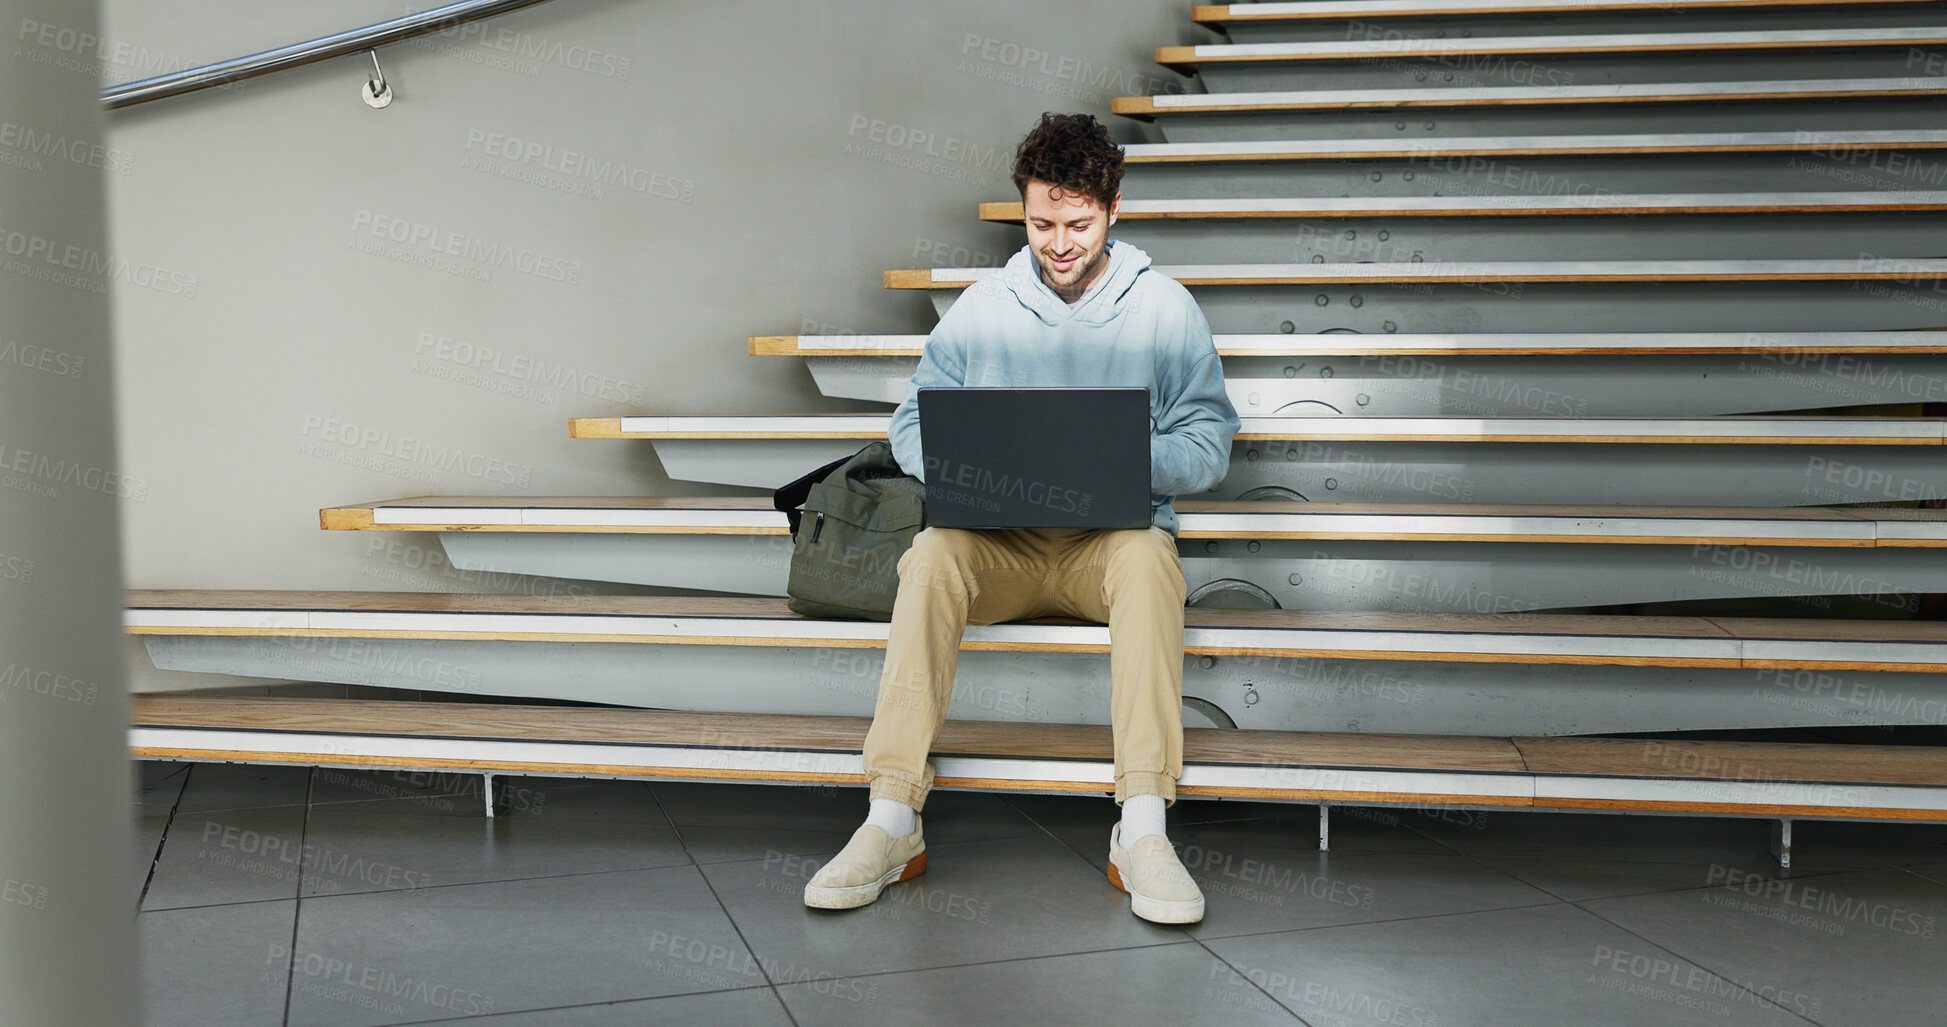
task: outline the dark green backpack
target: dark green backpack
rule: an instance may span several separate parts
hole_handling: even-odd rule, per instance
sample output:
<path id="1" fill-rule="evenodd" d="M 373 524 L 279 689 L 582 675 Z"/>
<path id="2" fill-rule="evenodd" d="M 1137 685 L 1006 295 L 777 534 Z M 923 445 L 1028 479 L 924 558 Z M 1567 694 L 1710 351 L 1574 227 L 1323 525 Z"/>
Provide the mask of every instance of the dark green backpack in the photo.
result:
<path id="1" fill-rule="evenodd" d="M 899 584 L 896 565 L 925 524 L 924 483 L 901 470 L 887 442 L 875 441 L 848 457 L 819 468 L 774 492 L 774 506 L 787 515 L 794 541 L 787 591 L 789 608 L 804 616 L 890 620 Z"/>

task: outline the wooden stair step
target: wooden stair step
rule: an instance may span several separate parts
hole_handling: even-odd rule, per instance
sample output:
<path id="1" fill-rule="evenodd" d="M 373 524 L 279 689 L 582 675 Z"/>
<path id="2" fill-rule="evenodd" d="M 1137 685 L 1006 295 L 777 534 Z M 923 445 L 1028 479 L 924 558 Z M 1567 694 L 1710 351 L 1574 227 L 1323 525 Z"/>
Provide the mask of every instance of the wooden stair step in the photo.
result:
<path id="1" fill-rule="evenodd" d="M 1235 23 L 1298 22 L 1333 19 L 1366 19 L 1493 15 L 1557 15 L 1614 12 L 1734 11 L 1748 9 L 1886 6 L 1932 2 L 1936 0 L 1304 0 L 1300 2 L 1273 2 L 1194 6 L 1193 17 L 1196 22 L 1217 27 Z"/>
<path id="2" fill-rule="evenodd" d="M 1812 152 L 1846 156 L 1856 153 L 1947 148 L 1947 130 L 1907 129 L 1897 130 L 1686 133 L 1454 137 L 1409 139 L 1304 139 L 1125 144 L 1125 161 L 1130 164 L 1211 163 L 1325 160 L 1423 160 L 1474 157 L 1768 153 Z"/>
<path id="3" fill-rule="evenodd" d="M 1947 333 L 1932 331 L 1885 331 L 1873 332 L 1544 333 L 1418 334 L 1371 335 L 1370 333 L 1216 335 L 1213 341 L 1223 357 L 1444 355 L 1461 356 L 1689 355 L 1837 353 L 1947 354 Z M 918 358 L 922 353 L 926 335 L 751 336 L 747 344 L 750 355 L 812 357 L 884 356 Z"/>
<path id="4" fill-rule="evenodd" d="M 1170 94 L 1113 98 L 1110 105 L 1114 114 L 1143 118 L 1182 114 L 1414 108 L 1465 108 L 1588 105 L 1636 105 L 1930 97 L 1947 93 L 1947 78 L 1930 77 L 1563 85 L 1559 86 L 1492 86 L 1346 89 L 1204 94 Z"/>
<path id="5" fill-rule="evenodd" d="M 1122 200 L 1118 217 L 1127 220 L 1215 220 L 1305 218 L 1611 216 L 1910 212 L 1947 210 L 1947 192 L 1885 190 L 1860 192 L 1641 194 L 1633 195 L 1599 192 L 1583 195 L 1340 197 Z M 986 222 L 1023 223 L 1025 206 L 1019 201 L 981 202 L 977 216 Z"/>
<path id="6" fill-rule="evenodd" d="M 1324 612 L 1198 608 L 1186 611 L 1186 652 L 1193 655 L 1585 665 L 1801 668 L 1923 672 L 1947 671 L 1947 622 L 1809 620 L 1456 613 Z M 306 637 L 857 648 L 884 648 L 889 627 L 882 622 L 810 619 L 790 612 L 783 599 L 616 596 L 549 596 L 258 590 L 139 590 L 128 593 L 123 626 L 130 635 Z M 1106 653 L 1110 644 L 1106 625 L 1039 621 L 968 627 L 962 641 L 965 651 Z"/>
<path id="7" fill-rule="evenodd" d="M 1555 739 L 1190 729 L 1184 731 L 1184 769 L 1178 795 L 1328 803 L 1408 803 L 1520 809 L 1583 809 L 1935 821 L 1947 818 L 1947 750 L 1916 747 L 1782 744 L 1643 739 Z M 865 782 L 858 754 L 868 721 L 855 718 L 368 700 L 150 695 L 134 698 L 128 744 L 134 758 L 655 779 L 858 785 Z M 937 787 L 1000 791 L 1112 793 L 1110 729 L 1094 726 L 948 721 L 932 750 Z"/>
<path id="8" fill-rule="evenodd" d="M 1743 417 L 1689 418 L 1489 418 L 1446 416 L 1422 417 L 1261 417 L 1243 416 L 1236 441 L 1319 441 L 1505 443 L 1815 445 L 1941 445 L 1947 432 L 1947 418 Z M 818 415 L 627 416 L 571 419 L 570 434 L 576 438 L 625 439 L 886 439 L 890 414 L 828 414 Z"/>
<path id="9" fill-rule="evenodd" d="M 1852 547 L 1947 546 L 1947 510 L 1795 507 L 1638 507 L 1210 501 L 1182 499 L 1176 503 L 1182 539 L 1316 539 L 1702 545 L 1790 545 Z M 320 526 L 327 530 L 408 531 L 788 535 L 786 517 L 762 497 L 562 497 L 424 496 L 321 509 Z"/>
<path id="10" fill-rule="evenodd" d="M 1916 285 L 1947 279 L 1947 259 L 1873 256 L 1842 259 L 1827 258 L 1704 260 L 1616 260 L 1265 264 L 1155 266 L 1154 270 L 1187 286 L 1270 286 L 1336 284 L 1363 284 L 1602 283 L 1806 282 L 1888 280 Z M 890 289 L 964 289 L 997 273 L 999 268 L 945 268 L 885 270 L 884 285 Z"/>
<path id="11" fill-rule="evenodd" d="M 1437 59 L 1468 56 L 1518 56 L 1639 55 L 1681 53 L 1728 53 L 1836 50 L 1900 47 L 1917 48 L 1947 44 L 1947 26 L 1885 28 L 1774 29 L 1746 31 L 1656 32 L 1440 38 L 1379 33 L 1373 38 L 1354 37 L 1329 41 L 1165 46 L 1155 48 L 1156 62 L 1188 73 L 1203 65 L 1251 63 L 1255 64 L 1342 61 Z"/>

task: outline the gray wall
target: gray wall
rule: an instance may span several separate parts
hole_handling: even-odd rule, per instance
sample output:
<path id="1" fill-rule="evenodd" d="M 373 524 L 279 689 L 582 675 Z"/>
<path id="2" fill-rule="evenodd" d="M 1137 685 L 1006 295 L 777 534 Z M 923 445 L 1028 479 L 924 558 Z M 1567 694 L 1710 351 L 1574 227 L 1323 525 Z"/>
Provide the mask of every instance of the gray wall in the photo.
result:
<path id="1" fill-rule="evenodd" d="M 0 62 L 0 1020 L 11 1025 L 119 1024 L 135 1022 L 130 914 L 131 786 L 124 745 L 128 713 L 119 647 L 118 507 L 126 508 L 116 470 L 108 292 L 119 287 L 107 250 L 99 151 L 102 126 L 92 68 L 22 58 L 19 49 Z M 92 0 L 7 0 L 0 8 L 10 35 L 46 25 L 93 35 L 97 14 Z"/>
<path id="2" fill-rule="evenodd" d="M 534 591 L 586 586 L 465 575 L 441 568 L 434 540 L 319 532 L 319 507 L 416 495 L 705 494 L 724 490 L 667 480 L 649 444 L 568 439 L 569 417 L 651 413 L 785 413 L 865 408 L 820 397 L 799 361 L 746 355 L 747 336 L 801 332 L 926 332 L 934 320 L 925 296 L 881 288 L 885 268 L 998 262 L 1021 244 L 1020 229 L 979 224 L 975 204 L 1011 196 L 1006 166 L 1014 144 L 1043 109 L 1095 111 L 1127 142 L 1142 138 L 1138 126 L 1107 117 L 1111 96 L 1184 89 L 1184 80 L 1152 63 L 1154 45 L 1205 38 L 1175 0 L 910 4 L 881 0 L 555 0 L 453 35 L 395 45 L 380 54 L 396 100 L 385 110 L 369 110 L 357 95 L 370 61 L 348 58 L 110 115 L 112 227 L 116 251 L 150 269 L 143 285 L 116 292 L 123 460 L 141 493 L 124 506 L 130 587 Z M 404 11 L 370 2 L 286 6 L 112 0 L 107 9 L 111 80 L 241 53 Z M 237 682 L 157 672 L 130 646 L 136 689 Z"/>

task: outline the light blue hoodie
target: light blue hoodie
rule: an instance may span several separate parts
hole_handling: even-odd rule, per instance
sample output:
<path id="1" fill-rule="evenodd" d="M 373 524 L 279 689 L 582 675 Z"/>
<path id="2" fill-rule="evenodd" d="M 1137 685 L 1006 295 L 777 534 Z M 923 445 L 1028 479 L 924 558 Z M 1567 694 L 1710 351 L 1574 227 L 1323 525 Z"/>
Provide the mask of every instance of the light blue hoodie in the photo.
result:
<path id="1" fill-rule="evenodd" d="M 897 461 L 907 473 L 924 479 L 917 397 L 920 387 L 1132 386 L 1148 388 L 1151 414 L 1151 487 L 1154 524 L 1175 535 L 1179 530 L 1172 497 L 1203 492 L 1223 480 L 1240 422 L 1227 394 L 1210 327 L 1192 297 L 1181 284 L 1151 269 L 1149 255 L 1132 245 L 1110 240 L 1105 277 L 1072 309 L 1042 281 L 1032 251 L 1025 245 L 1002 269 L 965 290 L 929 335 L 919 366 L 892 418 L 889 435 Z"/>

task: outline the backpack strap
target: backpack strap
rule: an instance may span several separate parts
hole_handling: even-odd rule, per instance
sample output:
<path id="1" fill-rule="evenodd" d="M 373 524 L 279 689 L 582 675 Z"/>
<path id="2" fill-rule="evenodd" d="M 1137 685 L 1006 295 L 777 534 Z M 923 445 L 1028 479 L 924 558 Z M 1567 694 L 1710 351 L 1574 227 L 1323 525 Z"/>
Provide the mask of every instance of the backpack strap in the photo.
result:
<path id="1" fill-rule="evenodd" d="M 773 494 L 774 508 L 786 515 L 791 535 L 795 536 L 799 530 L 802 514 L 801 508 L 808 498 L 812 486 L 822 481 L 845 464 L 855 458 L 856 453 L 838 459 L 809 472 L 797 479 L 775 490 Z"/>

